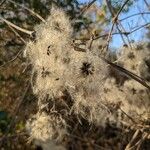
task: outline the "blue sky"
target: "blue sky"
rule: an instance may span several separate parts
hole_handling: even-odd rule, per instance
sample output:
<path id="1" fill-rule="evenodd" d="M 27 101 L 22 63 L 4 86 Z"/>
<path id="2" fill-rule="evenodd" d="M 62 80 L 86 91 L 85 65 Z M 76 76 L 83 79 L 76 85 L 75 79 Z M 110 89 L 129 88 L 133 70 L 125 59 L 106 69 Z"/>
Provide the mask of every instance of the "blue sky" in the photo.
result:
<path id="1" fill-rule="evenodd" d="M 126 31 L 130 31 L 142 25 L 150 22 L 150 14 L 146 14 L 148 15 L 143 15 L 143 18 L 141 15 L 137 16 L 135 16 L 126 20 L 121 22 L 122 26 L 123 25 L 126 30 Z M 144 0 L 138 0 L 135 2 L 134 3 L 130 9 L 128 13 L 122 14 L 118 17 L 121 19 L 125 17 L 129 16 L 136 13 L 143 12 L 148 12 L 148 10 L 144 2 Z M 141 29 L 129 35 L 129 39 L 132 40 L 134 40 L 136 42 L 141 41 L 145 39 L 146 30 L 144 29 L 145 28 Z M 113 35 L 113 39 L 111 45 L 111 46 L 116 48 L 120 47 L 123 43 L 122 39 L 121 39 L 120 35 L 115 35 L 114 37 Z M 79 2 L 83 2 L 83 3 L 85 2 L 87 3 L 92 0 L 78 0 Z M 101 2 L 103 0 L 97 0 L 97 2 Z M 150 0 L 147 0 L 148 3 L 150 3 Z"/>
<path id="2" fill-rule="evenodd" d="M 150 22 L 150 14 L 146 15 L 143 15 L 143 18 L 141 15 L 137 16 L 135 16 L 126 20 L 122 22 L 122 24 L 127 31 L 133 30 L 133 29 Z M 143 12 L 147 11 L 148 12 L 146 5 L 144 4 L 143 0 L 138 0 L 138 2 L 135 2 L 131 8 L 130 8 L 129 12 L 121 15 L 120 18 L 120 19 L 131 15 L 136 13 Z M 144 40 L 145 38 L 146 31 L 145 28 L 143 28 L 129 35 L 130 40 L 134 40 L 135 42 Z M 115 46 L 116 48 L 116 44 L 117 42 L 117 46 L 121 46 L 123 44 L 122 40 L 119 35 L 115 35 L 113 39 L 112 46 Z"/>

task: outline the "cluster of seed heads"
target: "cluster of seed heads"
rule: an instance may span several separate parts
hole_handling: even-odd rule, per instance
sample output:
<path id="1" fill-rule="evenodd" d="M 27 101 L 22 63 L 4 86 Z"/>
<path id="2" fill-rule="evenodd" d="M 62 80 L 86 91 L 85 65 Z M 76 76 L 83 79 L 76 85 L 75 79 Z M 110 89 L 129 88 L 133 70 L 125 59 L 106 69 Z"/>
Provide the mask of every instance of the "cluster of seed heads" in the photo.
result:
<path id="1" fill-rule="evenodd" d="M 114 78 L 108 78 L 109 73 L 108 66 L 99 57 L 100 52 L 97 48 L 96 43 L 92 45 L 92 51 L 87 48 L 79 48 L 79 50 L 72 44 L 73 38 L 73 30 L 69 19 L 66 15 L 63 10 L 53 7 L 51 11 L 51 14 L 47 19 L 46 23 L 43 23 L 35 27 L 36 38 L 28 43 L 24 52 L 27 59 L 32 64 L 33 70 L 32 78 L 31 80 L 34 94 L 38 97 L 38 112 L 27 122 L 27 128 L 30 133 L 31 138 L 35 140 L 42 145 L 46 143 L 47 145 L 52 142 L 60 142 L 64 136 L 68 135 L 68 130 L 69 126 L 68 121 L 72 116 L 76 116 L 81 124 L 80 118 L 86 119 L 91 124 L 104 126 L 108 118 L 113 121 L 117 121 L 117 113 L 120 107 L 124 108 L 127 113 L 133 114 L 132 108 L 130 108 L 132 102 L 131 97 L 133 94 L 128 94 L 129 90 L 127 90 L 131 81 L 125 82 L 122 87 L 118 87 Z M 129 53 L 125 56 L 132 60 L 135 58 L 135 54 Z M 135 83 L 134 87 L 136 91 L 139 87 Z M 123 59 L 123 66 L 128 66 Z M 145 108 L 143 105 L 142 112 L 143 112 Z M 133 110 L 138 111 L 137 107 Z M 137 103 L 141 103 L 139 99 Z"/>

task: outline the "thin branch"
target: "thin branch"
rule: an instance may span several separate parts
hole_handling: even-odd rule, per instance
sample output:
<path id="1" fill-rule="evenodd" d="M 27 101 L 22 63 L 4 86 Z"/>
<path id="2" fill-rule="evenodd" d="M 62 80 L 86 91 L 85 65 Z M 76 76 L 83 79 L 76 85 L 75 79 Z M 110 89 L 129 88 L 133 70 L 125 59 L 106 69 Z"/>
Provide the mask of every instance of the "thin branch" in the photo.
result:
<path id="1" fill-rule="evenodd" d="M 146 83 L 145 79 L 144 79 L 133 73 L 120 66 L 117 65 L 102 57 L 99 57 L 108 64 L 110 65 L 115 69 L 125 74 L 126 76 L 131 78 L 138 82 L 145 87 L 150 90 L 150 86 Z"/>
<path id="2" fill-rule="evenodd" d="M 0 69 L 7 65 L 16 60 L 23 51 L 24 50 L 20 50 L 14 57 L 0 66 Z"/>
<path id="3" fill-rule="evenodd" d="M 12 0 L 6 0 L 9 2 L 19 6 L 25 9 L 35 16 L 43 22 L 46 22 L 44 18 L 43 18 L 38 14 L 36 13 L 32 10 L 24 6 L 23 5 L 16 2 Z"/>
<path id="4" fill-rule="evenodd" d="M 140 148 L 145 139 L 148 138 L 149 134 L 150 135 L 149 133 L 144 133 L 142 136 L 142 137 L 136 145 L 137 146 L 137 150 L 138 150 L 142 149 Z"/>
<path id="5" fill-rule="evenodd" d="M 119 33 L 121 33 L 122 31 L 119 29 L 119 25 L 120 25 L 124 32 L 127 32 L 119 20 L 118 20 L 117 29 L 118 29 Z M 127 39 L 128 43 L 131 49 L 132 49 L 132 45 L 130 44 L 131 43 L 128 36 L 129 34 L 124 34 Z M 126 44 L 125 42 L 122 34 L 120 34 L 121 35 L 122 39 L 124 42 Z M 120 24 L 118 25 L 118 24 Z"/>
<path id="6" fill-rule="evenodd" d="M 131 140 L 126 147 L 125 150 L 131 150 L 132 143 L 133 143 L 139 134 L 140 132 L 140 130 L 136 130 Z"/>
<path id="7" fill-rule="evenodd" d="M 15 29 L 8 25 L 8 27 L 13 31 L 11 32 L 15 32 L 13 33 L 18 37 L 19 37 L 20 40 L 25 44 L 26 44 L 26 42 L 21 36 Z"/>
<path id="8" fill-rule="evenodd" d="M 96 1 L 97 0 L 92 0 L 80 13 L 77 17 L 78 18 L 84 14 Z"/>
<path id="9" fill-rule="evenodd" d="M 150 8 L 150 4 L 145 0 L 144 1 L 144 2 L 148 8 Z"/>
<path id="10" fill-rule="evenodd" d="M 146 27 L 150 25 L 150 23 L 145 23 L 147 24 L 141 25 L 141 26 L 134 29 L 128 32 L 129 31 L 125 32 L 115 32 L 111 34 L 112 36 L 115 35 L 121 34 L 126 36 L 127 35 L 131 34 L 141 29 L 142 28 Z M 106 34 L 100 35 L 93 38 L 93 40 L 98 40 L 100 38 L 106 37 L 110 34 L 108 33 Z M 78 40 L 85 40 L 86 41 L 91 39 L 89 38 L 82 38 L 80 39 L 75 39 Z"/>
<path id="11" fill-rule="evenodd" d="M 150 12 L 139 12 L 141 13 L 136 13 L 131 15 L 119 20 L 119 21 L 123 21 L 135 16 L 142 15 L 150 14 Z"/>
<path id="12" fill-rule="evenodd" d="M 141 130 L 136 130 L 136 131 L 133 136 L 131 140 L 127 146 L 126 146 L 125 150 L 134 150 L 132 149 L 140 150 L 140 147 L 143 142 L 148 136 L 150 134 L 146 133 L 143 133 L 141 138 L 132 146 L 133 142 L 134 143 L 138 136 L 140 132 L 139 131 Z M 137 148 L 136 149 L 136 147 L 137 147 Z"/>
<path id="13" fill-rule="evenodd" d="M 146 23 L 147 21 L 144 16 L 144 15 L 141 14 L 141 16 Z M 137 7 L 140 13 L 142 13 L 141 9 L 140 9 L 138 5 Z"/>
<path id="14" fill-rule="evenodd" d="M 30 31 L 22 28 L 16 25 L 5 19 L 1 16 L 0 15 L 0 19 L 4 21 L 7 25 L 9 25 L 18 30 L 22 32 L 27 34 L 32 35 L 32 33 L 35 31 Z"/>
<path id="15" fill-rule="evenodd" d="M 118 33 L 120 32 L 115 32 L 110 35 L 115 35 L 122 34 L 125 35 L 130 33 L 128 32 L 124 32 Z M 99 36 L 97 36 L 93 39 L 96 40 L 100 38 L 105 37 L 109 35 L 109 33 L 108 34 L 104 34 Z"/>
<path id="16" fill-rule="evenodd" d="M 118 17 L 125 6 L 130 0 L 126 0 L 125 2 L 117 13 L 118 14 L 114 17 L 117 19 L 118 19 Z"/>
<path id="17" fill-rule="evenodd" d="M 150 24 L 150 23 L 145 23 L 147 24 L 142 25 L 139 27 L 138 27 L 130 32 L 128 33 L 130 34 L 137 31 L 138 30 L 142 29 L 140 28 L 148 27 Z"/>
<path id="18" fill-rule="evenodd" d="M 106 0 L 106 3 L 109 10 L 111 14 L 112 18 L 116 17 L 115 16 L 115 13 L 113 7 L 112 9 L 111 0 Z"/>
<path id="19" fill-rule="evenodd" d="M 106 51 L 108 51 L 109 45 L 111 38 L 112 33 L 115 25 L 115 23 L 113 23 L 108 35 L 106 48 Z"/>
<path id="20" fill-rule="evenodd" d="M 133 123 L 137 124 L 137 122 L 129 115 L 123 110 L 119 107 L 119 108 L 123 114 L 125 114 Z"/>
<path id="21" fill-rule="evenodd" d="M 125 6 L 129 1 L 130 0 L 126 0 L 124 4 L 123 4 L 115 16 L 114 13 L 113 13 L 111 8 L 112 8 L 111 4 L 109 0 L 106 0 L 107 5 L 109 10 L 111 14 L 113 19 L 112 18 L 113 23 L 110 30 L 108 35 L 107 42 L 106 51 L 108 51 L 110 41 L 111 37 L 114 27 L 118 20 L 118 18 L 121 12 Z"/>
<path id="22" fill-rule="evenodd" d="M 6 1 L 7 0 L 3 0 L 0 4 L 1 7 Z"/>

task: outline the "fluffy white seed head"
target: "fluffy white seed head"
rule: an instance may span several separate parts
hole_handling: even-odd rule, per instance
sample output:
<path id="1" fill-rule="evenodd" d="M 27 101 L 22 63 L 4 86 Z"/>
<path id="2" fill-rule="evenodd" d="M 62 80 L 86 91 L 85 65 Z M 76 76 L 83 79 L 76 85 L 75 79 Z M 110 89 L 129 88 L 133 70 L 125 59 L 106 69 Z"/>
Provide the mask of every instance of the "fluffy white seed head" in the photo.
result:
<path id="1" fill-rule="evenodd" d="M 65 119 L 64 121 L 61 117 L 54 114 L 50 115 L 48 115 L 44 113 L 38 113 L 30 119 L 27 123 L 27 129 L 29 130 L 30 134 L 30 138 L 37 141 L 44 142 L 50 142 L 51 140 L 60 141 L 64 136 L 67 132 L 66 131 L 66 126 Z"/>
<path id="2" fill-rule="evenodd" d="M 146 120 L 147 114 L 150 114 L 150 94 L 148 90 L 149 89 L 147 89 L 140 84 L 135 81 L 131 80 L 130 81 L 126 81 L 124 85 L 123 90 L 126 96 L 126 99 L 128 103 L 129 107 L 126 107 L 126 111 L 127 110 L 129 114 L 131 114 L 135 117 L 140 117 L 142 115 Z"/>
<path id="3" fill-rule="evenodd" d="M 90 51 L 87 48 L 85 52 L 74 51 L 75 50 L 71 42 L 72 40 L 71 35 L 72 31 L 71 26 L 68 19 L 62 10 L 52 8 L 51 15 L 48 19 L 46 24 L 42 24 L 35 28 L 37 37 L 36 41 L 28 43 L 26 50 L 28 55 L 27 55 L 33 65 L 33 69 L 36 74 L 34 85 L 33 84 L 34 93 L 40 96 L 47 95 L 47 94 L 51 97 L 58 97 L 59 93 L 67 89 L 71 96 L 74 102 L 73 107 L 75 113 L 80 114 L 79 111 L 84 112 L 88 116 L 83 108 L 83 107 L 87 107 L 90 111 L 91 116 L 95 116 L 94 111 L 99 111 L 97 106 L 100 105 L 101 107 L 101 91 L 103 87 L 103 83 L 108 73 L 106 65 L 98 56 L 100 52 L 95 50 Z M 80 107 L 81 101 L 83 106 Z M 97 118 L 96 116 L 93 118 Z"/>
<path id="4" fill-rule="evenodd" d="M 27 127 L 33 140 L 34 139 L 42 145 L 47 146 L 55 141 L 60 141 L 67 133 L 66 123 L 72 115 L 79 118 L 81 117 L 85 119 L 90 123 L 103 126 L 108 118 L 114 121 L 117 121 L 117 113 L 120 112 L 119 107 L 125 112 L 135 118 L 139 115 L 149 112 L 148 108 L 150 104 L 148 101 L 150 96 L 146 89 L 135 81 L 127 80 L 122 85 L 118 86 L 115 79 L 106 79 L 108 76 L 108 66 L 99 58 L 100 52 L 96 42 L 91 46 L 91 50 L 88 49 L 90 44 L 85 45 L 85 51 L 76 51 L 72 37 L 72 28 L 69 19 L 61 9 L 56 8 L 52 8 L 51 13 L 46 22 L 35 27 L 36 35 L 36 39 L 28 43 L 25 51 L 26 55 L 33 67 L 33 75 L 32 79 L 33 91 L 38 97 L 38 104 L 39 110 L 32 121 L 28 120 Z M 148 80 L 149 78 L 149 61 L 148 57 L 150 56 L 148 49 L 144 52 L 136 48 L 132 52 L 127 49 L 119 56 L 120 62 L 127 69 L 139 75 L 145 74 L 144 78 Z M 65 90 L 70 97 L 68 99 L 63 95 Z M 63 102 L 63 106 L 59 103 L 58 99 Z M 61 112 L 65 112 L 63 118 Z M 45 103 L 44 99 L 48 96 Z"/>
<path id="5" fill-rule="evenodd" d="M 118 62 L 124 66 L 122 67 L 124 67 L 130 71 L 140 76 L 141 76 L 147 80 L 149 80 L 150 82 L 150 70 L 149 72 L 150 64 L 150 53 L 148 45 L 144 43 L 138 43 L 134 45 L 133 44 L 133 49 L 127 48 L 129 47 L 122 49 L 120 55 L 118 55 L 119 62 L 118 60 Z"/>
<path id="6" fill-rule="evenodd" d="M 69 20 L 61 9 L 52 8 L 51 13 L 51 14 L 47 20 L 46 23 L 43 23 L 35 27 L 36 36 L 36 40 L 28 43 L 25 51 L 26 51 L 27 56 L 33 66 L 33 69 L 36 74 L 35 84 L 33 90 L 34 88 L 34 93 L 38 95 L 38 93 L 48 93 L 52 95 L 56 95 L 56 91 L 60 90 L 64 84 L 64 82 L 63 77 L 66 71 L 68 71 L 66 63 L 67 64 L 68 62 L 70 53 L 72 48 L 70 42 L 71 44 L 71 39 L 72 29 L 70 25 Z"/>
<path id="7" fill-rule="evenodd" d="M 103 103 L 101 97 L 101 93 L 103 88 L 103 84 L 107 76 L 108 71 L 105 63 L 96 55 L 89 51 L 85 53 L 80 52 L 75 52 L 71 54 L 70 71 L 69 76 L 67 82 L 67 88 L 74 100 L 74 105 L 73 105 L 75 113 L 80 115 L 91 122 L 96 122 L 103 122 L 107 116 L 107 112 L 103 106 Z"/>

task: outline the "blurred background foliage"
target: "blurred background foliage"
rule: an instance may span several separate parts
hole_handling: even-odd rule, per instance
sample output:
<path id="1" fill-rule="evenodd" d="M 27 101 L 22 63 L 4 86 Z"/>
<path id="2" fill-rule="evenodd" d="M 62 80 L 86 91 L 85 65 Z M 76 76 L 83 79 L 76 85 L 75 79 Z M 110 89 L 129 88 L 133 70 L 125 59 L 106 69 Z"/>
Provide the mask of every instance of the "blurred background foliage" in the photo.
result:
<path id="1" fill-rule="evenodd" d="M 25 60 L 22 55 L 22 52 L 25 46 L 25 42 L 23 42 L 22 38 L 25 41 L 29 41 L 32 37 L 28 35 L 19 31 L 13 30 L 11 26 L 7 25 L 5 22 L 0 19 L 0 149 L 13 150 L 22 149 L 35 149 L 32 143 L 28 142 L 28 137 L 25 132 L 25 122 L 28 117 L 32 114 L 36 112 L 36 97 L 32 95 L 32 90 L 30 86 L 26 93 L 25 92 L 28 83 L 30 79 L 31 70 L 31 66 L 26 66 Z M 40 23 L 39 19 L 31 14 L 26 8 L 32 10 L 41 16 L 42 16 L 45 20 L 50 13 L 50 11 L 52 4 L 63 8 L 67 13 L 70 17 L 77 38 L 89 38 L 93 33 L 97 36 L 102 34 L 108 34 L 112 21 L 112 15 L 108 9 L 106 1 L 102 0 L 97 1 L 67 0 L 14 0 L 16 1 L 8 0 L 0 0 L 0 16 L 8 20 L 18 26 L 30 30 L 34 30 L 34 25 Z M 108 2 L 111 4 L 115 15 L 120 10 L 121 6 L 125 3 L 125 0 L 112 0 Z M 122 13 L 127 13 L 130 9 L 138 0 L 132 0 L 127 3 L 126 7 L 123 8 Z M 23 103 L 17 111 L 19 103 L 23 98 Z M 12 120 L 16 122 L 11 125 L 13 126 L 10 130 L 9 126 Z M 5 134 L 9 135 L 7 139 L 4 138 Z M 148 29 L 147 37 L 149 38 L 149 34 L 150 30 Z M 106 39 L 105 35 L 102 39 Z"/>

